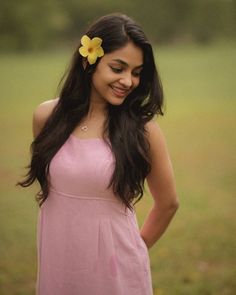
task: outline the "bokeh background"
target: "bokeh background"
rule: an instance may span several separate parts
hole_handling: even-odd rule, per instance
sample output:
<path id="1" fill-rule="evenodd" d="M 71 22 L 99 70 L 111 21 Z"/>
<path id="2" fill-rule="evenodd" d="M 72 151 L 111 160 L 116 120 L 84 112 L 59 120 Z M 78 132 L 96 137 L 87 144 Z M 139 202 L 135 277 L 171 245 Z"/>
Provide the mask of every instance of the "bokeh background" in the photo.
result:
<path id="1" fill-rule="evenodd" d="M 87 25 L 93 20 L 102 15 L 113 12 L 123 12 L 136 19 L 141 25 L 154 46 L 157 65 L 162 79 L 165 95 L 165 116 L 157 119 L 166 138 L 175 173 L 177 190 L 180 200 L 180 207 L 168 229 L 159 241 L 149 250 L 155 295 L 172 295 L 207 294 L 222 295 L 236 294 L 236 242 L 235 197 L 236 137 L 235 133 L 236 87 L 236 0 L 145 0 L 114 1 L 102 0 L 79 1 L 75 0 L 22 0 L 0 0 L 0 71 L 1 79 L 0 116 L 1 138 L 0 155 L 1 159 L 0 178 L 1 189 L 0 208 L 0 295 L 30 295 L 35 293 L 36 268 L 36 228 L 38 209 L 34 196 L 39 189 L 37 184 L 27 189 L 15 187 L 15 183 L 20 180 L 27 171 L 24 167 L 29 163 L 32 138 L 32 112 L 39 103 L 57 96 L 57 85 L 69 63 L 73 51 Z M 136 206 L 140 228 L 154 201 L 147 189 L 145 196 Z"/>

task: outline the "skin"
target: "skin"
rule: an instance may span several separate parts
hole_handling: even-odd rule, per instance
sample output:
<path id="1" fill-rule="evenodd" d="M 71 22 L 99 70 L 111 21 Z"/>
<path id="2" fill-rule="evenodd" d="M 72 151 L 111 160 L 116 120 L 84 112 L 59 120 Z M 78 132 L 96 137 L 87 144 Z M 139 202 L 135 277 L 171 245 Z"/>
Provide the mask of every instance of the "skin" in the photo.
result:
<path id="1" fill-rule="evenodd" d="M 139 85 L 140 79 L 140 74 L 142 69 L 143 59 L 143 55 L 142 50 L 138 47 L 129 42 L 126 46 L 122 48 L 111 53 L 107 54 L 102 58 L 97 67 L 92 79 L 91 92 L 91 101 L 92 107 L 96 104 L 101 109 L 105 109 L 106 104 L 109 103 L 114 105 L 118 105 L 122 104 L 126 96 L 131 92 Z"/>
<path id="2" fill-rule="evenodd" d="M 118 105 L 122 103 L 130 91 L 137 87 L 140 81 L 140 74 L 143 61 L 143 55 L 141 49 L 130 42 L 125 47 L 103 56 L 98 64 L 92 79 L 90 104 L 90 108 L 87 116 L 80 125 L 75 128 L 73 134 L 81 138 L 101 137 L 103 124 L 106 114 L 106 107 L 107 103 Z M 145 243 L 147 248 L 151 248 L 162 235 L 165 231 L 179 206 L 179 202 L 176 189 L 173 170 L 164 135 L 159 125 L 156 121 L 151 121 L 146 124 L 146 128 L 150 144 L 151 170 L 146 180 L 149 187 L 154 204 L 146 218 L 140 230 L 140 234 Z M 59 98 L 41 103 L 35 110 L 33 116 L 33 134 L 35 138 L 40 132 L 48 117 L 57 103 Z M 89 128 L 87 132 L 83 132 L 80 128 L 83 123 L 87 124 Z M 84 60 L 84 66 L 86 66 L 86 60 Z"/>

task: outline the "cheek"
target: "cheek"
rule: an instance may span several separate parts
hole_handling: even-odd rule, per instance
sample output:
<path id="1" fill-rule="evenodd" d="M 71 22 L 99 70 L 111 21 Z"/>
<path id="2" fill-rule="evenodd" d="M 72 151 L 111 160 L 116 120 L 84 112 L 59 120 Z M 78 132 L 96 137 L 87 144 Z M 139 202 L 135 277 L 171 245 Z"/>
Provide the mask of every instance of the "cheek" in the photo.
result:
<path id="1" fill-rule="evenodd" d="M 99 75 L 99 74 L 96 73 L 96 75 L 95 73 L 92 79 L 92 83 L 94 88 L 98 91 L 102 89 L 104 84 L 103 80 L 102 79 Z"/>
<path id="2" fill-rule="evenodd" d="M 136 78 L 133 82 L 134 88 L 138 87 L 138 86 L 140 83 L 140 78 Z"/>
<path id="3" fill-rule="evenodd" d="M 104 72 L 99 72 L 95 73 L 92 79 L 93 85 L 97 88 L 107 88 L 114 80 L 113 76 L 108 72 L 106 71 L 102 71 Z"/>

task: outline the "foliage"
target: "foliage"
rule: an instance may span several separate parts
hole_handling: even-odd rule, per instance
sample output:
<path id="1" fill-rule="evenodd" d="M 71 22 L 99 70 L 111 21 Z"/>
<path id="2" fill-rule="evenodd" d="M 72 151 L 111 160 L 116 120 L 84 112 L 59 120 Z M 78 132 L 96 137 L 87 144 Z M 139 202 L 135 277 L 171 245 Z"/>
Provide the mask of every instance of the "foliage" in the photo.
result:
<path id="1" fill-rule="evenodd" d="M 25 50 L 30 49 L 36 50 L 51 47 L 62 46 L 71 42 L 77 42 L 80 38 L 83 31 L 89 22 L 102 15 L 113 12 L 121 12 L 126 13 L 137 20 L 144 28 L 150 38 L 154 41 L 162 42 L 187 41 L 208 42 L 219 37 L 230 38 L 235 37 L 236 23 L 236 0 L 158 0 L 145 0 L 145 6 L 143 0 L 132 0 L 128 1 L 122 0 L 113 2 L 106 0 L 101 1 L 95 0 L 86 1 L 68 0 L 43 0 L 39 1 L 35 0 L 9 0 L 0 2 L 0 50 Z"/>

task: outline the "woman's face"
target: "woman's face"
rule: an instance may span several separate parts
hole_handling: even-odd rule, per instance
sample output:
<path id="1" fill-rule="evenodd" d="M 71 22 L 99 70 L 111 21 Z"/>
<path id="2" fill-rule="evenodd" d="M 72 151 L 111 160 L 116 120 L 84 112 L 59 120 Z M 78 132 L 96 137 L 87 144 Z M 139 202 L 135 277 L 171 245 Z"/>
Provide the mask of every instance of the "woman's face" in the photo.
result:
<path id="1" fill-rule="evenodd" d="M 140 80 L 140 76 L 143 65 L 143 54 L 142 50 L 131 42 L 130 42 L 122 48 L 112 52 L 104 55 L 101 59 L 97 66 L 92 78 L 91 87 L 91 102 L 95 102 L 109 103 L 115 105 L 119 105 L 123 103 L 128 94 L 134 90 L 139 84 Z"/>

